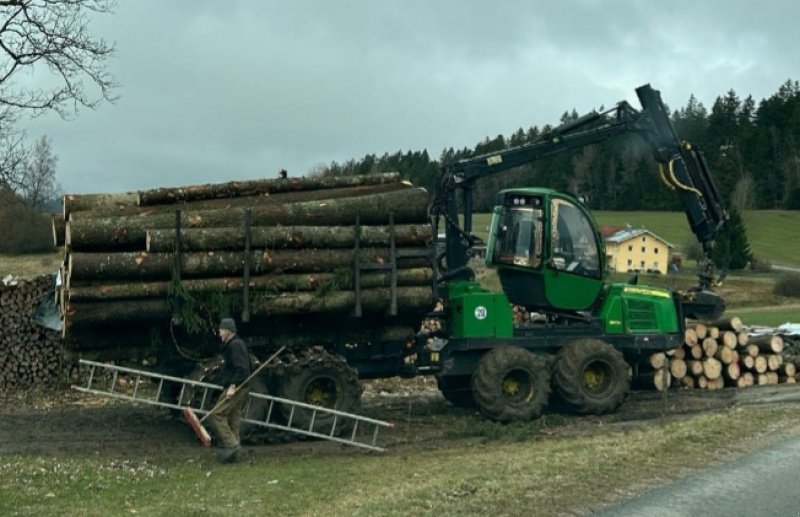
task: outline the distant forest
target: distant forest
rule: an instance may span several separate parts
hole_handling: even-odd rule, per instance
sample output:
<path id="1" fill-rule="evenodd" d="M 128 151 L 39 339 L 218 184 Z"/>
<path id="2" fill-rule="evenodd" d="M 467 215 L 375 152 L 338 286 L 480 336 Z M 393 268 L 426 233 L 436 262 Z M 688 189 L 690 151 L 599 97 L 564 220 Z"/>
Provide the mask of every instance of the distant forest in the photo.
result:
<path id="1" fill-rule="evenodd" d="M 742 100 L 733 89 L 716 98 L 710 112 L 692 95 L 685 106 L 672 112 L 671 118 L 679 138 L 689 141 L 703 150 L 710 169 L 724 198 L 737 210 L 762 209 L 800 209 L 800 85 L 798 81 L 787 80 L 775 94 L 757 103 L 750 94 Z M 640 138 L 631 134 L 541 160 L 491 177 L 478 183 L 474 194 L 475 210 L 490 211 L 497 191 L 507 187 L 532 186 L 546 187 L 587 196 L 591 207 L 596 210 L 681 210 L 679 199 L 660 182 L 656 164 Z M 437 182 L 439 165 L 454 160 L 533 142 L 552 127 L 519 128 L 509 136 L 488 137 L 471 149 L 445 149 L 438 158 L 432 158 L 426 150 L 367 155 L 362 158 L 317 168 L 315 175 L 357 175 L 375 172 L 398 171 L 406 178 L 432 192 Z M 561 115 L 561 124 L 576 119 L 579 115 L 574 109 Z"/>

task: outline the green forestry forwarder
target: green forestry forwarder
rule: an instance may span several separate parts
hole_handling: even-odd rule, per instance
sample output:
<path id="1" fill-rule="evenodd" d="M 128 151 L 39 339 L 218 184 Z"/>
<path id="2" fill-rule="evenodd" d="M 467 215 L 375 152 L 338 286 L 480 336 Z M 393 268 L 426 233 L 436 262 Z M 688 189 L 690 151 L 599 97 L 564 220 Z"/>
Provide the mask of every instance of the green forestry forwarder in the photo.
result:
<path id="1" fill-rule="evenodd" d="M 711 288 L 717 281 L 711 257 L 714 239 L 726 226 L 729 218 L 700 150 L 677 137 L 658 91 L 646 84 L 636 90 L 642 107 L 639 111 L 624 101 L 604 113 L 593 112 L 552 130 L 536 142 L 443 165 L 431 212 L 433 236 L 444 223 L 444 251 L 438 258 L 436 295 L 444 300 L 444 310 L 434 314 L 447 322 L 433 337 L 418 335 L 416 373 L 435 373 L 443 396 L 458 406 L 477 406 L 484 415 L 499 422 L 524 421 L 538 417 L 549 402 L 552 387 L 564 402 L 578 413 L 600 414 L 616 410 L 630 390 L 631 377 L 650 354 L 682 345 L 686 318 L 713 319 L 724 313 L 724 302 Z M 583 202 L 570 195 L 543 188 L 515 188 L 498 192 L 486 253 L 486 265 L 497 269 L 503 292 L 492 292 L 480 287 L 467 263 L 476 237 L 472 235 L 472 190 L 475 182 L 501 172 L 554 154 L 592 144 L 626 133 L 638 134 L 651 146 L 663 182 L 679 195 L 692 231 L 702 245 L 705 258 L 699 270 L 699 284 L 683 292 L 628 283 L 606 283 L 606 250 L 596 222 Z M 514 325 L 511 304 L 519 305 L 542 316 L 534 323 Z"/>

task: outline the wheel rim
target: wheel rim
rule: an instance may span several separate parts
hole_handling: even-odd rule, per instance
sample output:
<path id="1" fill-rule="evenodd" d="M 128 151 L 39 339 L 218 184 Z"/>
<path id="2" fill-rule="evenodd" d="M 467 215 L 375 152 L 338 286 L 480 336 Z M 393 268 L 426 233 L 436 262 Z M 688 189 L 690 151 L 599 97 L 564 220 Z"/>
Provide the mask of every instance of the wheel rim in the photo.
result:
<path id="1" fill-rule="evenodd" d="M 582 384 L 586 392 L 593 395 L 602 395 L 611 387 L 614 376 L 614 372 L 612 367 L 607 361 L 592 361 L 584 368 L 582 378 Z"/>
<path id="2" fill-rule="evenodd" d="M 509 400 L 517 402 L 529 401 L 533 398 L 534 392 L 533 383 L 531 377 L 527 372 L 520 370 L 512 370 L 505 375 L 501 382 L 501 390 L 503 397 Z"/>
<path id="3" fill-rule="evenodd" d="M 338 384 L 332 379 L 327 377 L 317 377 L 309 382 L 306 388 L 304 400 L 306 403 L 329 408 L 335 408 L 340 392 Z"/>

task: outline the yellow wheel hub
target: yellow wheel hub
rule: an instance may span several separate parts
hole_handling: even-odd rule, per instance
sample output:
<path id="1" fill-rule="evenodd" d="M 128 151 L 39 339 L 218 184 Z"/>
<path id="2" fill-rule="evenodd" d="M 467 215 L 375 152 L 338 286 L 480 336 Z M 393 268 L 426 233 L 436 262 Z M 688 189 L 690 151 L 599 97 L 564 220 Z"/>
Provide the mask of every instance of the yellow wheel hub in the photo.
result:
<path id="1" fill-rule="evenodd" d="M 583 376 L 583 380 L 584 386 L 590 390 L 595 390 L 599 388 L 604 384 L 605 380 L 605 373 L 600 369 L 595 369 L 587 368 L 584 372 Z"/>

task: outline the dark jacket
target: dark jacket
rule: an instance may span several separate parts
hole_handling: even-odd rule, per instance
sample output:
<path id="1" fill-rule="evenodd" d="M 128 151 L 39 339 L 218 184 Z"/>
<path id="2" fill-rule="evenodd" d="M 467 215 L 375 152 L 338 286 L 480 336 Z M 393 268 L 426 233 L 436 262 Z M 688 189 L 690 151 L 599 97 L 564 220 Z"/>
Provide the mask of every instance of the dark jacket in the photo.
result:
<path id="1" fill-rule="evenodd" d="M 224 362 L 221 374 L 220 383 L 225 388 L 232 384 L 239 386 L 250 375 L 251 371 L 249 352 L 245 343 L 238 335 L 234 335 L 232 339 L 226 343 L 222 343 L 222 355 Z"/>

